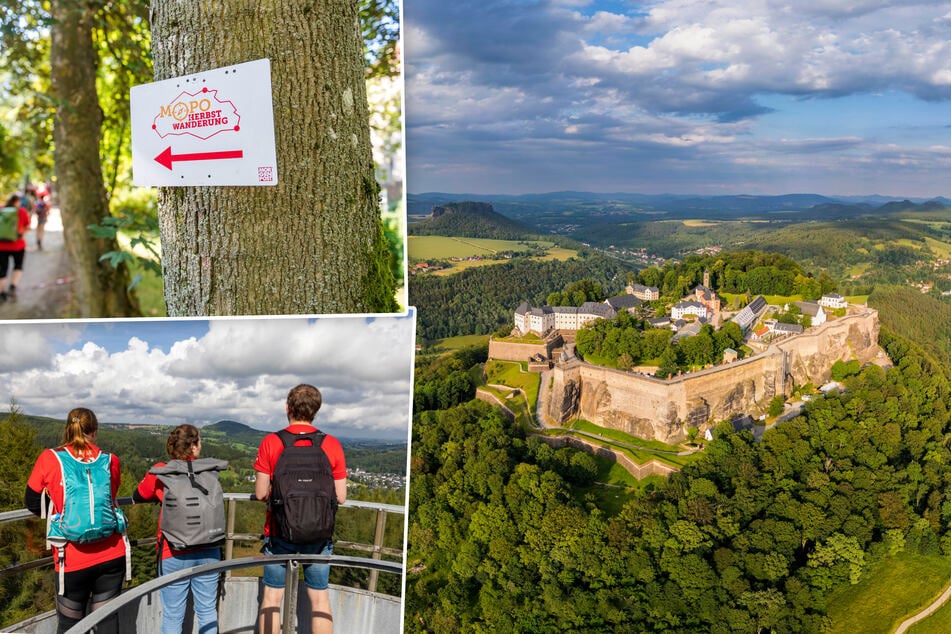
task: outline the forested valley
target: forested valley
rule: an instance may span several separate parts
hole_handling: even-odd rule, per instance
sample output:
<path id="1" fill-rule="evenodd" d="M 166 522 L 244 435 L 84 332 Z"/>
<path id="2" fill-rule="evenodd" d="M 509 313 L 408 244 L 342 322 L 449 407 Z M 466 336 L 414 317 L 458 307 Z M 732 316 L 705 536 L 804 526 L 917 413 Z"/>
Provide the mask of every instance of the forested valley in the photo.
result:
<path id="1" fill-rule="evenodd" d="M 414 419 L 406 620 L 407 631 L 604 631 L 817 632 L 826 627 L 830 592 L 861 580 L 872 564 L 900 553 L 951 554 L 951 501 L 948 497 L 949 434 L 948 383 L 941 363 L 909 340 L 885 333 L 881 342 L 896 365 L 887 370 L 872 365 L 847 380 L 844 392 L 808 403 L 803 415 L 766 433 L 758 444 L 749 432 L 734 432 L 729 423 L 718 426 L 701 459 L 665 480 L 633 494 L 617 515 L 603 512 L 581 490 L 594 476 L 573 449 L 554 450 L 506 420 L 499 411 L 460 392 L 440 409 L 418 412 Z M 436 360 L 421 358 L 423 380 L 416 388 L 439 391 L 438 383 L 476 368 L 481 353 L 470 351 Z"/>

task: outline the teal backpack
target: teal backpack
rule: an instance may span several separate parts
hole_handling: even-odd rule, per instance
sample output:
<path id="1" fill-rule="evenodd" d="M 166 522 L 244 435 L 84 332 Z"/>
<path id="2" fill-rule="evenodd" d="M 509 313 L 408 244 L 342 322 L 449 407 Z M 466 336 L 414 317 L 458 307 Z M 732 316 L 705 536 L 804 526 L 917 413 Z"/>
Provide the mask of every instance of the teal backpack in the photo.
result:
<path id="1" fill-rule="evenodd" d="M 126 535 L 127 521 L 123 512 L 115 505 L 111 488 L 111 455 L 101 451 L 96 458 L 88 462 L 81 461 L 64 448 L 53 452 L 61 467 L 64 500 L 62 511 L 49 516 L 47 524 L 47 546 L 58 551 L 61 578 L 65 571 L 65 547 L 67 543 L 85 544 L 102 540 L 116 533 L 122 534 L 126 545 L 127 580 L 130 574 L 130 546 Z"/>
<path id="2" fill-rule="evenodd" d="M 3 207 L 0 211 L 0 242 L 13 242 L 20 238 L 19 231 L 19 210 L 15 207 Z"/>

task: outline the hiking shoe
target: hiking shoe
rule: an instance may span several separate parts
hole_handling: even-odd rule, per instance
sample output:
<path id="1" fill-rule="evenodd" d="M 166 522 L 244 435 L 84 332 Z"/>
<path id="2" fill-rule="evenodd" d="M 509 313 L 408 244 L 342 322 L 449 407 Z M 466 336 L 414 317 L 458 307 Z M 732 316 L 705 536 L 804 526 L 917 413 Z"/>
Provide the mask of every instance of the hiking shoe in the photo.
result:
<path id="1" fill-rule="evenodd" d="M 17 295 L 16 287 L 12 285 L 11 285 L 7 294 L 8 296 L 11 300 L 15 300 Z"/>
<path id="2" fill-rule="evenodd" d="M 6 302 L 8 298 L 8 294 L 6 292 L 0 291 L 0 303 Z"/>

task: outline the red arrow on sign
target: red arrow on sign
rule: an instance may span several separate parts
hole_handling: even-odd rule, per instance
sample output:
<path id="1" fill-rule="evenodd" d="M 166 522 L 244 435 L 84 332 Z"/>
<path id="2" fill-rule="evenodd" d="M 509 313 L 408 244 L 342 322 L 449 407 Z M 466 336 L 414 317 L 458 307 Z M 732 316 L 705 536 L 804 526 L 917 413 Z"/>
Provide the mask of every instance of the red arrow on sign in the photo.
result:
<path id="1" fill-rule="evenodd" d="M 153 159 L 171 171 L 174 161 L 194 161 L 211 160 L 243 158 L 243 150 L 220 151 L 198 153 L 176 154 L 172 154 L 172 150 L 170 146 Z"/>

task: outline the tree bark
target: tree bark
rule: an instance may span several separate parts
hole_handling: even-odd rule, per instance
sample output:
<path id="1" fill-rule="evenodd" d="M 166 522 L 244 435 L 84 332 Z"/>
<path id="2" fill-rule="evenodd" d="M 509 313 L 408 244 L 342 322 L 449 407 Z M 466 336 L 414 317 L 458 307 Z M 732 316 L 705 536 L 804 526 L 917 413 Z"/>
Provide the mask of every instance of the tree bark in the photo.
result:
<path id="1" fill-rule="evenodd" d="M 279 184 L 273 187 L 192 187 L 160 188 L 158 199 L 166 301 L 169 315 L 198 315 L 386 312 L 396 310 L 395 283 L 386 263 L 388 256 L 380 218 L 379 197 L 372 158 L 357 0 L 224 0 L 198 3 L 191 0 L 152 0 L 152 45 L 156 81 L 263 58 L 271 60 L 272 92 Z"/>
<path id="2" fill-rule="evenodd" d="M 51 25 L 50 61 L 52 91 L 57 104 L 54 127 L 54 160 L 66 248 L 71 258 L 80 314 L 84 317 L 104 317 L 135 316 L 140 314 L 136 300 L 128 290 L 130 275 L 124 264 L 115 269 L 107 262 L 99 262 L 100 255 L 119 248 L 115 240 L 94 238 L 87 227 L 92 224 L 99 224 L 108 214 L 100 157 L 100 141 L 102 117 L 96 86 L 97 58 L 93 43 L 94 12 L 84 3 L 68 0 L 53 0 L 50 5 Z"/>

